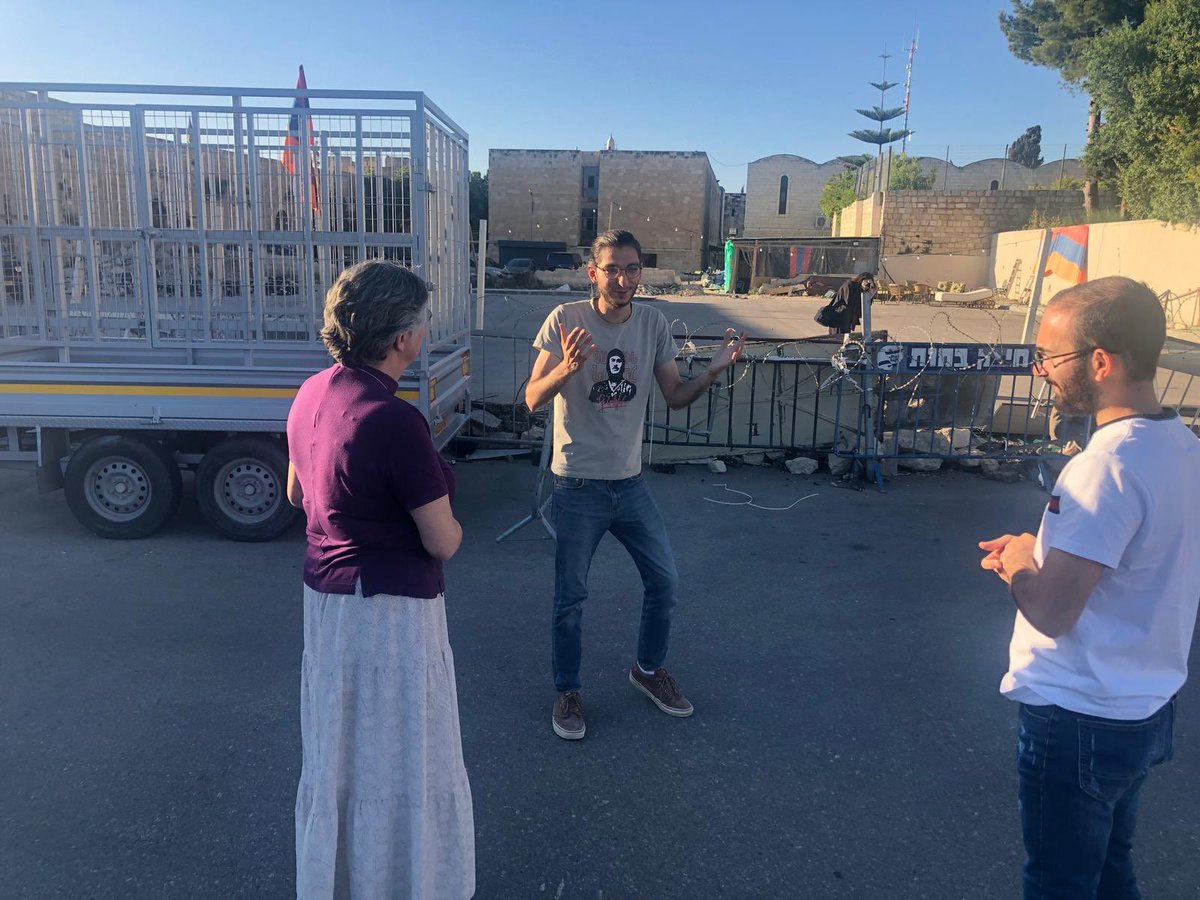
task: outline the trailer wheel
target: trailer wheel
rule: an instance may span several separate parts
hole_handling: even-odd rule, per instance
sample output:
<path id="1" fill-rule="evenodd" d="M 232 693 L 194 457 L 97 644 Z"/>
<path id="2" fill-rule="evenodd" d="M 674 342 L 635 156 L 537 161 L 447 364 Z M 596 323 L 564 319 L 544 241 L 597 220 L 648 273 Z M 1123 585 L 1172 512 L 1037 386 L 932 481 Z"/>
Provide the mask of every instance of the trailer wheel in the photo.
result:
<path id="1" fill-rule="evenodd" d="M 170 455 L 158 444 L 126 436 L 109 435 L 91 439 L 82 445 L 70 458 L 65 474 L 65 494 L 70 509 L 80 523 L 102 537 L 113 539 L 137 539 L 153 534 L 169 521 L 178 509 L 182 493 L 182 478 L 178 467 Z"/>
<path id="2" fill-rule="evenodd" d="M 219 532 L 232 540 L 254 542 L 271 540 L 288 531 L 299 512 L 289 504 L 286 497 L 287 455 L 278 444 L 265 438 L 243 436 L 227 439 L 205 454 L 197 470 L 196 479 L 196 498 L 202 515 Z"/>

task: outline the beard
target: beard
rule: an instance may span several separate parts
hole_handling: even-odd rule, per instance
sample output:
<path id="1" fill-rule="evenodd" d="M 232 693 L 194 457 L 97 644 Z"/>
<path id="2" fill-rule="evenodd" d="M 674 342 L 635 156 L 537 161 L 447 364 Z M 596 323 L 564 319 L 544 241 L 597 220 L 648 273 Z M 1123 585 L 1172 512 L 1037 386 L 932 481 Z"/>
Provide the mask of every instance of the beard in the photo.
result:
<path id="1" fill-rule="evenodd" d="M 1060 413 L 1065 416 L 1091 416 L 1096 412 L 1098 397 L 1098 387 L 1087 376 L 1088 367 L 1081 365 L 1075 365 L 1071 375 L 1056 387 L 1055 403 Z"/>

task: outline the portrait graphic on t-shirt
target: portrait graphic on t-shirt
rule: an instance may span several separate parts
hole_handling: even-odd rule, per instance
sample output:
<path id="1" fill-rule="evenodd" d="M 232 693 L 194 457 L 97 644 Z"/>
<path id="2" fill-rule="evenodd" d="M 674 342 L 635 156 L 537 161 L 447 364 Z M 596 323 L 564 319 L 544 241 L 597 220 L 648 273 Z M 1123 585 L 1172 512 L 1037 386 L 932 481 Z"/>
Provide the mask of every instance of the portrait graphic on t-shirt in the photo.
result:
<path id="1" fill-rule="evenodd" d="M 637 388 L 636 384 L 626 379 L 627 374 L 631 377 L 636 377 L 636 359 L 632 353 L 628 361 L 624 352 L 617 348 L 613 348 L 604 357 L 604 378 L 593 383 L 588 400 L 599 405 L 600 409 L 614 409 L 623 407 L 635 398 Z"/>

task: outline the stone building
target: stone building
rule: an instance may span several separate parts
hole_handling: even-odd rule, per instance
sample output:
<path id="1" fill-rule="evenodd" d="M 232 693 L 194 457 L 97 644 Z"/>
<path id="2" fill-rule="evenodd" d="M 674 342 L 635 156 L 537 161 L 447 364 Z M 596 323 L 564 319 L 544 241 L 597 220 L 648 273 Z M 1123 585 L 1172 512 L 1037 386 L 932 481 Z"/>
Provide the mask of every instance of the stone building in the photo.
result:
<path id="1" fill-rule="evenodd" d="M 826 182 L 846 169 L 845 163 L 837 159 L 819 164 L 805 158 L 789 154 L 779 154 L 754 161 L 748 165 L 745 237 L 817 236 L 832 234 L 833 223 L 820 211 L 820 198 Z M 1062 177 L 1082 179 L 1084 175 L 1080 161 L 1072 158 L 1047 162 L 1033 170 L 1012 161 L 999 158 L 978 160 L 961 166 L 934 157 L 915 157 L 922 170 L 934 177 L 933 190 L 1020 190 L 1050 187 Z M 887 181 L 888 159 L 885 155 L 882 173 L 877 175 L 877 159 L 872 159 L 859 169 L 858 183 L 859 197 L 871 194 L 880 179 Z"/>
<path id="2" fill-rule="evenodd" d="M 831 224 L 820 211 L 820 199 L 825 183 L 845 170 L 847 164 L 836 159 L 821 164 L 793 154 L 776 154 L 749 163 L 747 173 L 746 204 L 744 237 L 759 237 L 823 236 L 831 234 Z"/>
<path id="3" fill-rule="evenodd" d="M 690 272 L 717 263 L 723 252 L 721 226 L 723 195 L 706 153 L 695 151 L 624 151 L 613 148 L 597 151 L 492 149 L 489 154 L 489 257 L 498 258 L 498 241 L 560 242 L 585 256 L 597 233 L 612 227 L 633 231 L 643 246 L 647 265 Z"/>
<path id="4" fill-rule="evenodd" d="M 1045 162 L 1037 168 L 1028 168 L 1019 163 L 1002 158 L 989 158 L 975 161 L 959 166 L 951 161 L 926 156 L 912 157 L 925 173 L 933 176 L 932 190 L 1023 190 L 1033 188 L 1049 188 L 1062 178 L 1082 180 L 1085 176 L 1081 162 L 1075 158 L 1066 158 Z M 860 196 L 879 190 L 878 181 L 886 184 L 890 159 L 885 155 L 883 160 L 882 175 L 877 175 L 878 158 L 870 159 L 859 171 L 858 187 Z"/>

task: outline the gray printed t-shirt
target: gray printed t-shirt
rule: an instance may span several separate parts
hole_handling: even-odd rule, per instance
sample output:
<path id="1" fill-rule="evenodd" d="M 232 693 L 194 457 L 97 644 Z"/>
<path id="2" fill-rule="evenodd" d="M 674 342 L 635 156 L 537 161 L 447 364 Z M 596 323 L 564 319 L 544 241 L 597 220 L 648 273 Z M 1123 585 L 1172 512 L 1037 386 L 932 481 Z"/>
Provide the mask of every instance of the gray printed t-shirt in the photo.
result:
<path id="1" fill-rule="evenodd" d="M 563 304 L 551 312 L 534 340 L 534 347 L 563 357 L 559 324 L 568 335 L 574 327 L 584 327 L 592 336 L 596 348 L 580 370 L 571 376 L 554 400 L 554 445 L 551 469 L 555 474 L 581 478 L 614 480 L 632 477 L 641 471 L 641 445 L 646 408 L 651 391 L 659 390 L 653 372 L 662 364 L 675 359 L 677 349 L 665 316 L 658 310 L 634 301 L 630 318 L 622 324 L 610 324 L 600 317 L 589 300 Z"/>

